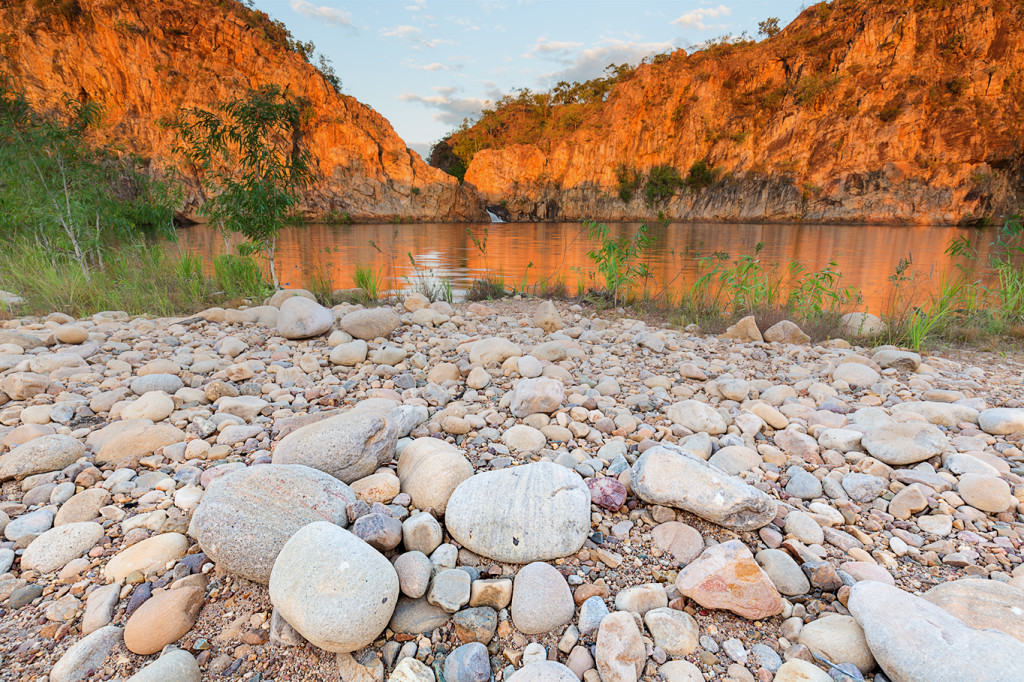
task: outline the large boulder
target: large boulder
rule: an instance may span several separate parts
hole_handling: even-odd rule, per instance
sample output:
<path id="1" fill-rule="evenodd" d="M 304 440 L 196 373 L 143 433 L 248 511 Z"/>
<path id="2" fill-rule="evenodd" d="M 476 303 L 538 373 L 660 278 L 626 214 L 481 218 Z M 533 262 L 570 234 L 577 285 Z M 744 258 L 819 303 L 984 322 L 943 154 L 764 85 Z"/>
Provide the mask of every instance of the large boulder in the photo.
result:
<path id="1" fill-rule="evenodd" d="M 50 434 L 36 438 L 16 447 L 8 453 L 0 458 L 0 481 L 11 479 L 20 480 L 32 475 L 60 470 L 71 465 L 86 453 L 86 446 L 76 439 L 63 434 Z"/>
<path id="2" fill-rule="evenodd" d="M 95 546 L 105 534 L 103 528 L 99 523 L 91 522 L 71 523 L 53 528 L 36 537 L 25 550 L 21 560 L 21 569 L 26 570 L 34 570 L 42 574 L 50 573 L 61 568 L 70 561 L 83 555 Z"/>
<path id="3" fill-rule="evenodd" d="M 630 483 L 635 494 L 647 503 L 679 508 L 722 526 L 741 531 L 757 530 L 774 520 L 776 512 L 775 503 L 768 495 L 697 458 L 665 446 L 656 446 L 645 451 L 632 467 Z"/>
<path id="4" fill-rule="evenodd" d="M 571 470 L 551 462 L 539 462 L 510 468 L 476 474 L 459 485 L 449 499 L 444 521 L 450 535 L 467 549 L 494 560 L 512 563 L 525 563 L 550 560 L 573 554 L 581 548 L 590 530 L 590 492 L 580 476 Z"/>
<path id="5" fill-rule="evenodd" d="M 1018 682 L 1021 678 L 1021 662 L 1024 658 L 1024 643 L 1002 632 L 974 629 L 942 608 L 893 586 L 874 581 L 862 581 L 852 585 L 847 607 L 863 629 L 866 641 L 876 661 L 890 679 L 902 682 L 962 682 L 966 680 L 984 680 L 988 682 Z"/>
<path id="6" fill-rule="evenodd" d="M 556 379 L 546 378 L 534 378 L 530 379 L 521 379 L 515 386 L 511 394 L 510 411 L 516 417 L 523 418 L 531 414 L 540 413 L 551 413 L 558 409 L 565 397 L 564 389 L 562 383 Z"/>
<path id="7" fill-rule="evenodd" d="M 123 432 L 105 441 L 95 457 L 97 464 L 113 464 L 119 467 L 135 467 L 140 458 L 152 454 L 159 448 L 185 441 L 186 433 L 170 424 L 158 424 L 156 425 L 142 425 Z"/>
<path id="8" fill-rule="evenodd" d="M 984 432 L 994 435 L 1008 435 L 1014 433 L 1024 432 L 1024 409 L 1018 408 L 991 408 L 981 412 L 978 418 L 979 425 Z"/>
<path id="9" fill-rule="evenodd" d="M 277 324 L 277 333 L 287 339 L 304 339 L 319 336 L 327 332 L 333 327 L 334 321 L 333 312 L 317 303 L 301 296 L 293 296 L 288 298 L 281 304 Z"/>
<path id="10" fill-rule="evenodd" d="M 510 357 L 518 357 L 523 355 L 522 350 L 515 344 L 505 339 L 498 337 L 489 337 L 473 342 L 469 349 L 470 363 L 485 366 L 493 363 L 500 364 Z"/>
<path id="11" fill-rule="evenodd" d="M 1024 642 L 1024 591 L 1009 584 L 993 580 L 977 579 L 961 579 L 942 583 L 925 592 L 922 597 L 963 621 L 971 627 L 981 630 L 990 629 L 1002 632 Z"/>
<path id="12" fill-rule="evenodd" d="M 386 558 L 354 535 L 332 523 L 319 522 L 308 525 L 296 532 L 281 551 L 274 565 L 269 584 L 270 601 L 287 623 L 312 644 L 328 651 L 343 653 L 355 651 L 372 643 L 387 626 L 396 606 L 399 592 L 399 583 L 396 571 Z"/>
<path id="13" fill-rule="evenodd" d="M 189 534 L 197 540 L 205 553 L 222 569 L 262 584 L 267 584 L 277 555 L 294 533 L 309 523 L 325 521 L 342 526 L 347 524 L 347 505 L 356 502 L 356 496 L 346 484 L 321 471 L 300 465 L 277 465 L 272 464 L 248 467 L 230 472 L 216 479 L 206 492 L 191 518 Z"/>
<path id="14" fill-rule="evenodd" d="M 10 399 L 18 401 L 30 399 L 35 396 L 46 392 L 51 385 L 51 381 L 42 375 L 31 372 L 19 372 L 6 375 L 0 382 L 0 391 L 4 392 Z"/>
<path id="15" fill-rule="evenodd" d="M 459 485 L 474 474 L 473 466 L 458 448 L 440 439 L 427 437 L 417 439 L 405 446 L 399 458 L 397 472 L 401 485 L 401 491 L 410 494 L 413 508 L 431 512 L 439 516 L 444 516 L 450 496 Z"/>
<path id="16" fill-rule="evenodd" d="M 273 464 L 298 464 L 314 468 L 329 474 L 348 484 L 369 475 L 393 458 L 399 425 L 396 420 L 389 418 L 389 413 L 374 406 L 362 408 L 358 405 L 353 410 L 300 428 L 289 434 L 279 442 L 273 453 Z"/>
<path id="17" fill-rule="evenodd" d="M 899 466 L 921 462 L 941 453 L 949 447 L 944 434 L 935 426 L 929 423 L 913 421 L 912 422 L 885 424 L 871 429 L 862 437 L 861 444 L 875 458 L 891 466 Z"/>
<path id="18" fill-rule="evenodd" d="M 356 339 L 369 340 L 386 337 L 401 325 L 401 319 L 391 308 L 381 307 L 354 311 L 343 316 L 339 324 L 340 328 Z"/>

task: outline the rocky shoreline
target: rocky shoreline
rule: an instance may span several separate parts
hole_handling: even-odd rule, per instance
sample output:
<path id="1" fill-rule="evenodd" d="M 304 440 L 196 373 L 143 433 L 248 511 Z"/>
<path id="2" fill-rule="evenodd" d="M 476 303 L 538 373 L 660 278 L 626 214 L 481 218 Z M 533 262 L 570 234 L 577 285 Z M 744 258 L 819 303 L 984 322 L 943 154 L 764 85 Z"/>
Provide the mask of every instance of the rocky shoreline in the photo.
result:
<path id="1" fill-rule="evenodd" d="M 289 291 L 251 309 L 211 309 L 189 319 L 145 319 L 111 311 L 80 321 L 64 315 L 0 322 L 0 680 L 350 680 L 412 682 L 707 680 L 746 682 L 1018 680 L 1024 653 L 1024 451 L 1024 362 L 1018 356 L 976 367 L 968 358 L 922 356 L 892 347 L 860 348 L 839 340 L 811 346 L 792 323 L 761 333 L 750 319 L 723 339 L 529 299 L 452 306 L 413 295 L 395 307 L 319 306 L 307 292 Z"/>

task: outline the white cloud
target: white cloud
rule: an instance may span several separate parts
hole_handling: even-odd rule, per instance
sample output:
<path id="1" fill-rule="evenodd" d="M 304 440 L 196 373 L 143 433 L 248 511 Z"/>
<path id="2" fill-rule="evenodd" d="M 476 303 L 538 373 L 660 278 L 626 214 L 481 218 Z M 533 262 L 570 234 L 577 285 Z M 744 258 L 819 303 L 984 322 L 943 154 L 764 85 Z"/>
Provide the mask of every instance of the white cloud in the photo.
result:
<path id="1" fill-rule="evenodd" d="M 551 50 L 544 53 L 547 58 L 563 65 L 563 68 L 542 74 L 538 79 L 539 86 L 550 86 L 560 81 L 584 81 L 601 75 L 608 65 L 625 63 L 636 64 L 645 57 L 670 50 L 676 47 L 670 42 L 648 42 L 626 41 L 611 38 L 599 41 L 595 46 L 581 50 L 569 48 L 561 50 Z"/>
<path id="2" fill-rule="evenodd" d="M 731 9 L 723 5 L 717 7 L 696 9 L 685 13 L 670 23 L 687 28 L 699 30 L 720 29 L 726 26 L 723 24 L 709 24 L 704 21 L 708 19 L 716 19 L 730 15 Z"/>
<path id="3" fill-rule="evenodd" d="M 305 0 L 291 0 L 290 5 L 291 9 L 296 12 L 319 20 L 325 23 L 348 28 L 355 29 L 350 13 L 336 8 L 315 5 Z"/>
<path id="4" fill-rule="evenodd" d="M 413 4 L 405 6 L 405 9 L 409 11 L 418 11 L 426 9 L 427 0 L 413 0 Z"/>
<path id="5" fill-rule="evenodd" d="M 569 41 L 551 41 L 542 36 L 538 38 L 533 47 L 523 54 L 523 57 L 528 58 L 534 57 L 568 53 L 574 49 L 582 46 L 582 43 Z"/>
<path id="6" fill-rule="evenodd" d="M 434 62 L 426 64 L 409 64 L 410 67 L 419 70 L 434 72 L 442 70 L 446 70 L 450 67 L 444 65 L 439 62 Z"/>
<path id="7" fill-rule="evenodd" d="M 419 35 L 421 33 L 421 29 L 410 25 L 400 25 L 395 27 L 382 29 L 380 31 L 380 37 L 394 37 L 404 39 L 409 39 Z"/>
<path id="8" fill-rule="evenodd" d="M 458 90 L 450 86 L 438 86 L 431 89 L 435 94 L 425 96 L 407 92 L 401 94 L 397 98 L 404 102 L 420 103 L 429 108 L 436 110 L 432 119 L 454 126 L 459 124 L 466 118 L 474 119 L 482 109 L 492 104 L 492 100 L 473 97 L 456 97 Z"/>
<path id="9" fill-rule="evenodd" d="M 424 46 L 428 48 L 434 48 L 440 45 L 455 45 L 454 41 L 449 39 L 437 38 L 425 38 L 421 29 L 411 25 L 401 25 L 390 28 L 381 29 L 379 35 L 383 38 L 395 38 L 403 40 L 412 44 L 417 48 L 420 46 Z"/>

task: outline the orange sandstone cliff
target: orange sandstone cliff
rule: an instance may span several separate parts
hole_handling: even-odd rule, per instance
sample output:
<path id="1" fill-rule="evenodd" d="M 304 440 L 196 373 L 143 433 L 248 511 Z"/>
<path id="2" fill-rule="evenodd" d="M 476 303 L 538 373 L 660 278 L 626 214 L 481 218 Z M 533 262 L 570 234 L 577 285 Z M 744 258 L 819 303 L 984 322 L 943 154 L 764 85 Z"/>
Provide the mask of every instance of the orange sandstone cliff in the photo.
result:
<path id="1" fill-rule="evenodd" d="M 308 214 L 347 213 L 356 220 L 487 220 L 475 196 L 450 176 L 428 165 L 399 138 L 385 118 L 353 98 L 339 93 L 293 49 L 265 16 L 231 0 L 12 0 L 0 3 L 0 68 L 14 74 L 36 107 L 57 106 L 65 94 L 102 105 L 103 119 L 97 140 L 140 156 L 157 174 L 176 164 L 172 151 L 174 135 L 159 123 L 188 107 L 207 107 L 243 94 L 247 89 L 271 82 L 309 100 L 313 112 L 303 138 L 318 162 L 320 181 L 308 192 L 304 209 Z M 185 214 L 192 216 L 201 196 L 196 181 L 186 177 L 189 192 Z"/>
<path id="2" fill-rule="evenodd" d="M 597 218 L 607 220 L 666 218 L 676 220 L 970 223 L 1020 209 L 1022 106 L 1024 102 L 1024 3 L 1003 0 L 837 0 L 810 7 L 778 35 L 762 41 L 714 45 L 689 55 L 680 50 L 642 64 L 613 87 L 607 96 L 559 118 L 559 107 L 527 107 L 514 116 L 489 118 L 447 140 L 454 149 L 475 149 L 464 177 L 492 205 L 504 207 L 512 220 Z M 647 197 L 643 182 L 653 167 L 673 168 L 683 181 L 698 160 L 715 169 L 713 185 L 675 183 L 675 195 Z M 628 202 L 620 198 L 621 179 L 641 179 Z"/>

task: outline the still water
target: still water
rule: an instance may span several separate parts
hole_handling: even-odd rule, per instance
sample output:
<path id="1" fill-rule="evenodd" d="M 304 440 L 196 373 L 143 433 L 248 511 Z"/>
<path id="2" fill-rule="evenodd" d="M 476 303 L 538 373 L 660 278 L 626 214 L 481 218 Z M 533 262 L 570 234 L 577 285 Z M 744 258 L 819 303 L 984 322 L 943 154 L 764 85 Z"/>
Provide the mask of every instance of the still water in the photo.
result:
<path id="1" fill-rule="evenodd" d="M 287 287 L 305 287 L 314 272 L 328 272 L 335 289 L 353 288 L 353 274 L 358 264 L 379 270 L 393 289 L 405 289 L 420 276 L 449 277 L 457 297 L 475 280 L 489 273 L 503 273 L 508 284 L 522 282 L 524 275 L 529 284 L 548 278 L 563 280 L 571 293 L 575 291 L 577 280 L 595 269 L 587 254 L 594 246 L 579 223 L 505 223 L 483 224 L 422 223 L 405 225 L 375 224 L 330 225 L 316 224 L 286 228 L 280 236 L 276 264 L 281 283 Z M 971 228 L 932 226 L 677 223 L 652 227 L 649 233 L 655 240 L 643 256 L 652 274 L 647 285 L 652 292 L 664 287 L 683 288 L 699 277 L 699 257 L 722 251 L 732 258 L 754 253 L 758 244 L 763 244 L 759 257 L 763 262 L 784 265 L 794 259 L 810 271 L 823 268 L 834 258 L 844 285 L 854 287 L 863 294 L 865 309 L 882 312 L 892 295 L 891 277 L 902 259 L 911 259 L 911 271 L 916 273 L 915 296 L 925 298 L 954 263 L 945 251 L 952 238 L 970 236 L 983 248 L 992 240 L 994 233 Z M 221 234 L 202 224 L 179 230 L 179 247 L 198 252 L 208 260 L 225 250 Z M 633 235 L 638 224 L 611 224 L 615 235 Z M 478 248 L 471 235 L 481 242 Z"/>

